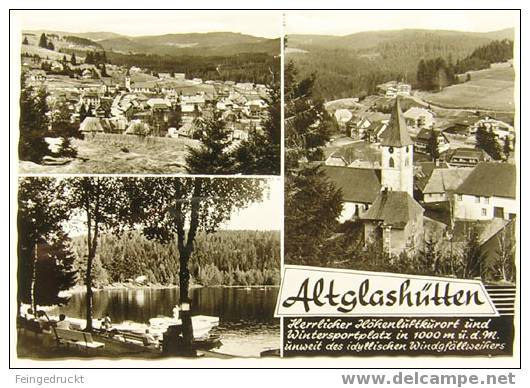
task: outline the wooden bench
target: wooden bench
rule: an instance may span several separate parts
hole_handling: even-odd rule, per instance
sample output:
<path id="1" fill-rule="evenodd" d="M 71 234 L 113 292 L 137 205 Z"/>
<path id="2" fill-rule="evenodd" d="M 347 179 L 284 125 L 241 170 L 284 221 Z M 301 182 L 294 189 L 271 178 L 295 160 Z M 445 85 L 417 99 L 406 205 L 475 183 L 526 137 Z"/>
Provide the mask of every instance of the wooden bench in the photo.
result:
<path id="1" fill-rule="evenodd" d="M 55 328 L 56 335 L 60 341 L 66 343 L 67 345 L 71 344 L 81 348 L 90 349 L 95 349 L 102 348 L 106 345 L 103 343 L 94 341 L 92 337 L 91 333 L 89 333 L 73 330 L 63 329 L 59 328 Z"/>
<path id="2" fill-rule="evenodd" d="M 145 346 L 155 346 L 157 345 L 149 341 L 149 339 L 145 336 L 141 334 L 129 333 L 122 333 L 123 338 L 125 342 L 131 342 L 140 343 Z"/>

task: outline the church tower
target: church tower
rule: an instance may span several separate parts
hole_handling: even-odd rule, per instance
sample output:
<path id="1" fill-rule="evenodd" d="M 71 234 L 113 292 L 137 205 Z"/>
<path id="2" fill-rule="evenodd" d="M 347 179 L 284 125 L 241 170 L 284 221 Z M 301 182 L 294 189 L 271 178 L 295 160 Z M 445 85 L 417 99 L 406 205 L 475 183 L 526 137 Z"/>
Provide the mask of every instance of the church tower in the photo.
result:
<path id="1" fill-rule="evenodd" d="M 406 192 L 412 197 L 413 195 L 413 143 L 409 135 L 408 130 L 400 107 L 399 98 L 397 96 L 391 115 L 389 123 L 382 136 L 381 146 L 382 152 L 382 161 L 381 184 L 383 189 Z"/>
<path id="2" fill-rule="evenodd" d="M 125 77 L 125 88 L 129 93 L 131 90 L 131 82 L 130 73 L 129 69 L 127 69 Z"/>

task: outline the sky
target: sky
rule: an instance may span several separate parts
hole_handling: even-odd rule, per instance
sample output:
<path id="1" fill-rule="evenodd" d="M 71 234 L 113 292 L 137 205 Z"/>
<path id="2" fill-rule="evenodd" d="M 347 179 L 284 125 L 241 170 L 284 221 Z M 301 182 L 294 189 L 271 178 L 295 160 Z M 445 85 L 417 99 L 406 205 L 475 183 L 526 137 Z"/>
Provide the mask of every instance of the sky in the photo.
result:
<path id="1" fill-rule="evenodd" d="M 102 31 L 111 32 L 132 36 L 168 34 L 169 33 L 211 32 L 238 32 L 260 37 L 277 38 L 281 35 L 281 13 L 270 11 L 253 12 L 249 11 L 171 11 L 129 11 L 125 10 L 81 11 L 39 10 L 41 11 L 21 11 L 13 12 L 14 17 L 18 19 L 23 30 L 49 30 L 73 32 L 98 32 Z"/>
<path id="2" fill-rule="evenodd" d="M 248 207 L 233 214 L 229 222 L 225 223 L 222 227 L 223 229 L 252 230 L 281 230 L 282 216 L 281 212 L 283 197 L 283 187 L 280 178 L 268 179 L 269 191 L 265 194 L 262 202 L 252 204 Z"/>
<path id="3" fill-rule="evenodd" d="M 280 178 L 268 178 L 265 182 L 265 189 L 261 201 L 250 204 L 248 207 L 232 213 L 230 219 L 220 226 L 220 229 L 229 230 L 280 230 L 283 222 L 282 214 L 283 188 L 282 183 Z M 64 224 L 64 230 L 72 237 L 86 234 L 85 217 L 84 213 L 73 214 L 71 219 Z M 233 178 L 237 180 L 242 178 Z"/>
<path id="4" fill-rule="evenodd" d="M 402 29 L 436 29 L 481 32 L 493 31 L 517 26 L 520 14 L 516 11 L 480 11 L 476 10 L 470 11 L 459 10 L 455 11 L 441 11 L 431 10 L 427 11 L 405 10 L 355 10 L 349 11 L 341 10 L 340 12 L 334 11 L 305 11 L 287 12 L 285 18 L 286 34 L 295 34 L 346 35 L 363 31 L 391 30 Z"/>

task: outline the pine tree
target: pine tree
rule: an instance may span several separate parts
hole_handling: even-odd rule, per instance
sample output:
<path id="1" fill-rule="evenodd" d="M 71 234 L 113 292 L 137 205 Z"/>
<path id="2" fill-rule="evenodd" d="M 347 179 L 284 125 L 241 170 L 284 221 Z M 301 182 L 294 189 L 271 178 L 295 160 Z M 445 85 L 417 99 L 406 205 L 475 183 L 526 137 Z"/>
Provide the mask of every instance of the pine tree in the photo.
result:
<path id="1" fill-rule="evenodd" d="M 20 114 L 19 127 L 20 131 L 19 144 L 19 159 L 32 161 L 38 163 L 42 160 L 43 157 L 51 153 L 45 139 L 48 129 L 48 119 L 46 115 L 48 108 L 46 100 L 47 94 L 44 88 L 36 91 L 30 86 L 26 86 L 24 82 L 24 74 L 22 78 L 20 100 Z"/>
<path id="2" fill-rule="evenodd" d="M 476 147 L 482 149 L 488 154 L 495 160 L 501 160 L 502 156 L 501 151 L 501 147 L 497 141 L 495 133 L 491 130 L 490 130 L 481 127 L 477 129 L 475 136 L 476 140 Z"/>
<path id="3" fill-rule="evenodd" d="M 88 113 L 86 107 L 84 103 L 82 103 L 80 108 L 79 115 L 80 123 L 82 123 L 88 115 Z"/>
<path id="4" fill-rule="evenodd" d="M 76 57 L 75 52 L 72 52 L 71 59 L 71 63 L 74 67 L 75 66 L 77 65 L 77 61 Z"/>
<path id="5" fill-rule="evenodd" d="M 234 161 L 230 154 L 229 149 L 232 142 L 224 121 L 221 117 L 221 113 L 215 110 L 210 118 L 200 118 L 193 121 L 198 128 L 196 134 L 201 143 L 200 147 L 189 147 L 186 159 L 187 167 L 188 172 L 196 174 L 228 174 L 232 172 L 234 168 Z"/>
<path id="6" fill-rule="evenodd" d="M 463 260 L 465 264 L 464 269 L 464 278 L 471 279 L 477 277 L 483 277 L 484 272 L 485 268 L 485 254 L 482 250 L 480 244 L 479 238 L 479 234 L 476 227 L 472 227 L 468 232 L 468 237 L 464 248 L 463 255 Z"/>
<path id="7" fill-rule="evenodd" d="M 35 287 L 35 304 L 42 306 L 61 305 L 67 303 L 69 297 L 59 296 L 59 293 L 69 289 L 76 284 L 77 274 L 73 267 L 76 257 L 72 249 L 70 240 L 66 234 L 60 229 L 54 237 L 41 248 L 41 254 L 37 259 L 36 264 Z"/>
<path id="8" fill-rule="evenodd" d="M 48 49 L 53 51 L 55 48 L 52 42 L 50 40 L 48 43 L 47 49 L 48 47 Z"/>
<path id="9" fill-rule="evenodd" d="M 427 148 L 426 150 L 429 155 L 430 155 L 432 160 L 435 161 L 439 158 L 439 156 L 438 133 L 436 131 L 432 130 L 431 131 L 430 136 L 427 144 Z"/>
<path id="10" fill-rule="evenodd" d="M 24 37 L 22 44 L 25 45 L 29 45 L 29 43 L 27 37 Z"/>
<path id="11" fill-rule="evenodd" d="M 503 151 L 505 159 L 506 160 L 508 160 L 510 158 L 511 148 L 511 143 L 510 139 L 508 135 L 506 135 L 503 142 Z"/>
<path id="12" fill-rule="evenodd" d="M 42 33 L 40 37 L 39 43 L 39 47 L 47 49 L 48 47 L 48 41 L 46 36 L 45 33 Z"/>
<path id="13" fill-rule="evenodd" d="M 416 76 L 419 90 L 420 89 L 425 89 L 426 81 L 426 73 L 427 69 L 426 68 L 426 64 L 424 59 L 421 59 L 419 63 L 418 64 L 417 72 Z"/>
<path id="14" fill-rule="evenodd" d="M 279 83 L 270 87 L 268 103 L 268 115 L 265 121 L 263 130 L 259 130 L 255 129 L 250 132 L 248 139 L 242 141 L 238 147 L 234 150 L 234 157 L 238 164 L 237 171 L 247 174 L 265 175 L 276 174 L 280 174 L 281 144 L 281 111 L 280 86 Z"/>

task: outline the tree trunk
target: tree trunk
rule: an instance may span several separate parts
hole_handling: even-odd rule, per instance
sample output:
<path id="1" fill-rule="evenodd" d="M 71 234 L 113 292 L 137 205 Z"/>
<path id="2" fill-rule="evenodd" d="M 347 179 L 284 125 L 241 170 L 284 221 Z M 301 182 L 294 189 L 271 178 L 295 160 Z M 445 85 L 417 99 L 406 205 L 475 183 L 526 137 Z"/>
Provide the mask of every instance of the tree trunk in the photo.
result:
<path id="1" fill-rule="evenodd" d="M 93 299 L 92 282 L 92 266 L 93 260 L 92 253 L 90 253 L 87 260 L 87 267 L 85 280 L 86 288 L 86 327 L 84 331 L 91 332 L 93 328 L 92 323 Z"/>
<path id="2" fill-rule="evenodd" d="M 190 275 L 188 266 L 189 262 L 190 254 L 186 249 L 180 253 L 180 271 L 179 269 L 180 302 L 181 308 L 180 315 L 182 323 L 182 327 L 184 351 L 185 353 L 189 352 L 192 353 L 193 339 L 194 341 L 193 330 L 193 326 L 191 317 L 191 300 L 189 296 L 189 285 Z M 190 308 L 186 310 L 182 309 L 182 304 L 187 304 Z"/>
<path id="3" fill-rule="evenodd" d="M 31 286 L 31 290 L 30 295 L 31 299 L 30 303 L 33 310 L 33 314 L 36 318 L 37 317 L 37 313 L 36 292 L 36 271 L 37 263 L 38 247 L 38 243 L 35 243 L 33 260 L 32 263 L 32 271 Z"/>

